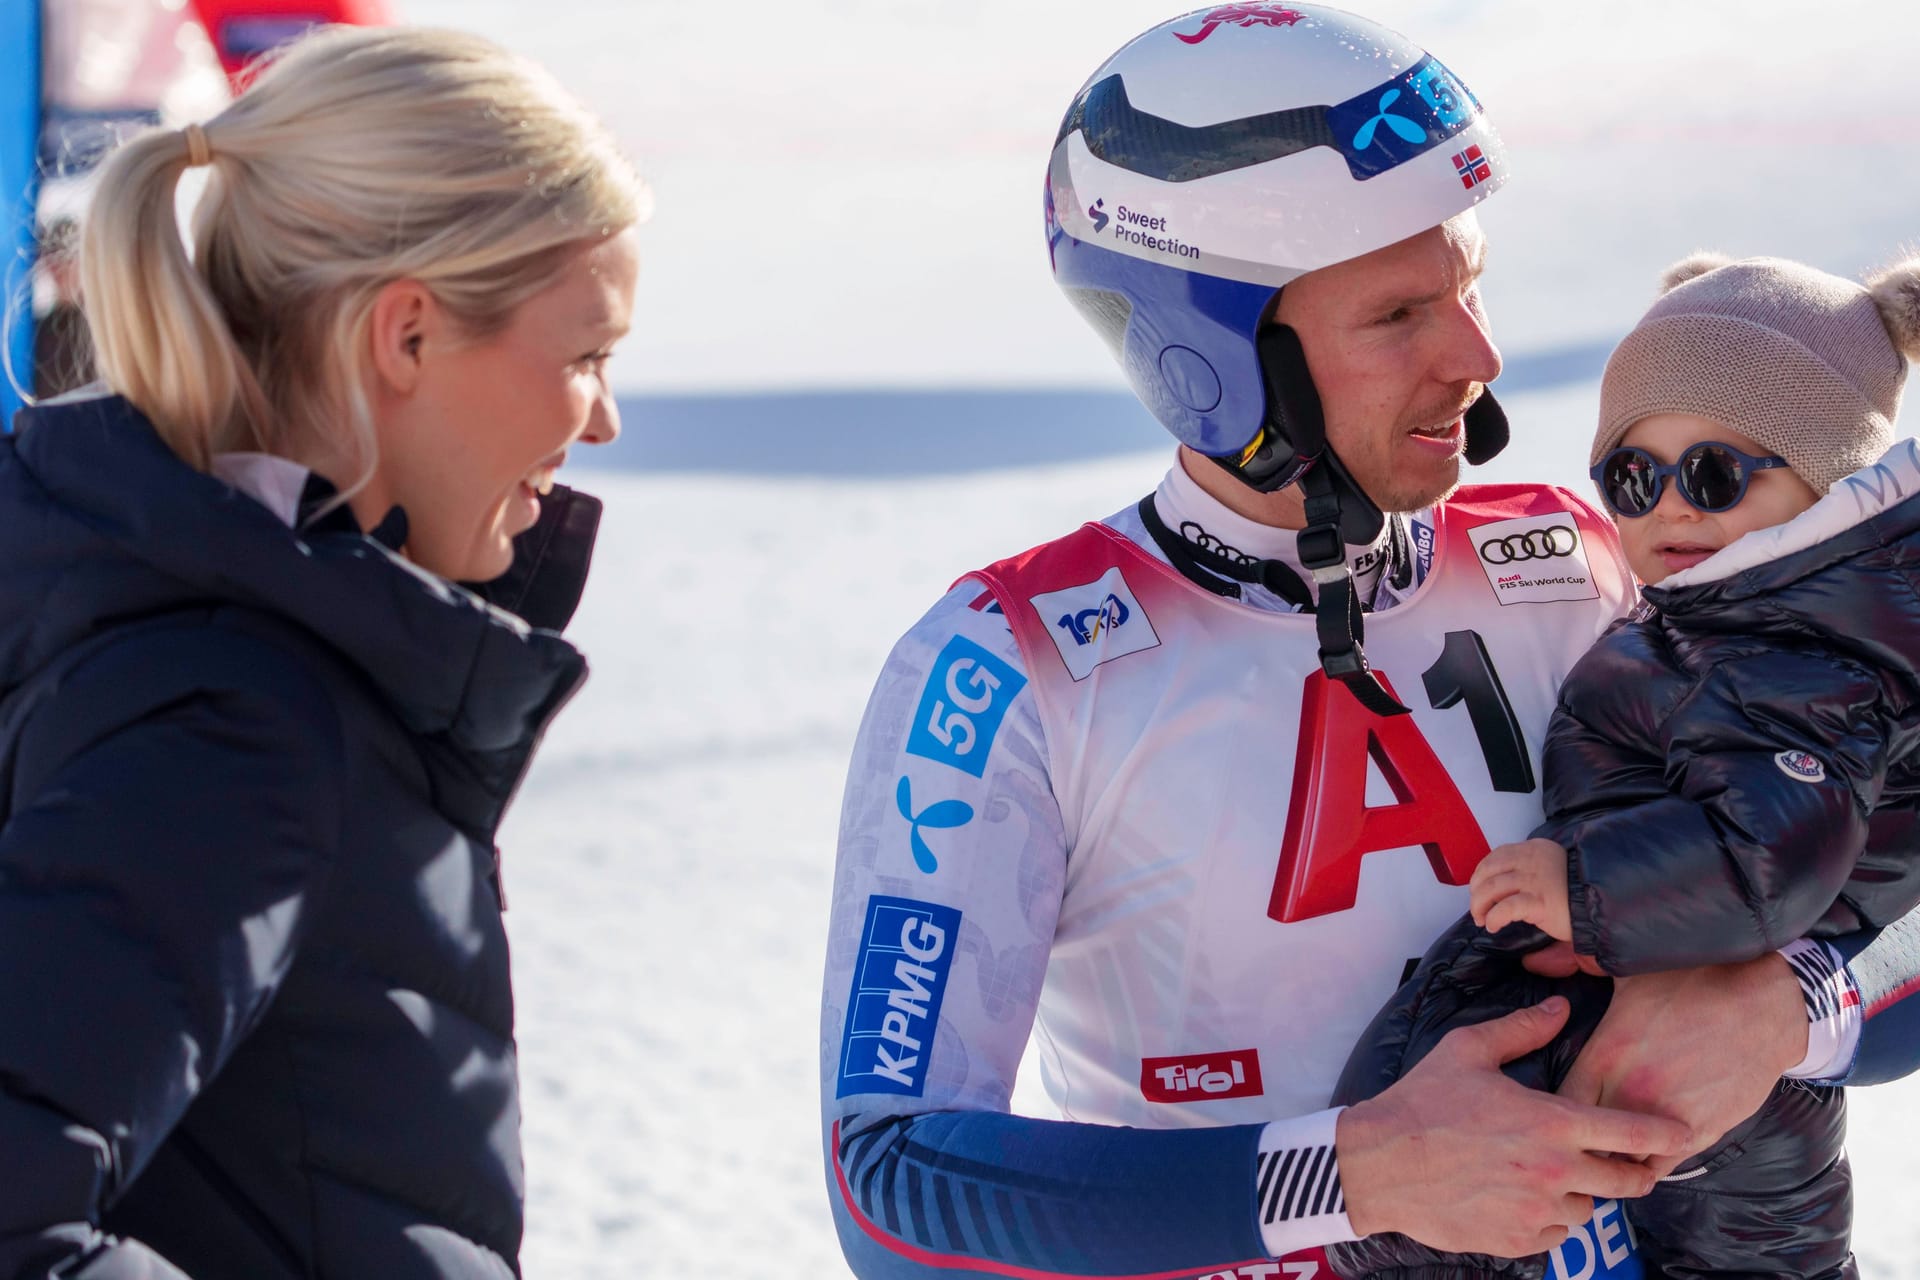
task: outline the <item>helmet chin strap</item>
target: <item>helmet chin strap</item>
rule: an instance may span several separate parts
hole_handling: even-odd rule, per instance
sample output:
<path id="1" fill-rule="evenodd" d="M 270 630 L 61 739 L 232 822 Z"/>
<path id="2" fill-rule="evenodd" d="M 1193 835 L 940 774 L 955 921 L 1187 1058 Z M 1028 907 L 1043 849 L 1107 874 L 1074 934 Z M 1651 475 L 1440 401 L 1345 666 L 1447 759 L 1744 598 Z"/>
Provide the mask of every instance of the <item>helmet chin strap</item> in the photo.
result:
<path id="1" fill-rule="evenodd" d="M 1313 577 L 1317 591 L 1316 627 L 1322 668 L 1326 675 L 1343 683 L 1362 705 L 1379 716 L 1406 714 L 1410 711 L 1385 688 L 1363 654 L 1364 616 L 1344 547 L 1374 543 L 1384 527 L 1385 514 L 1359 486 L 1326 443 L 1324 412 L 1297 334 L 1289 325 L 1264 325 L 1255 340 L 1267 389 L 1268 415 L 1253 443 L 1237 457 L 1216 458 L 1217 462 L 1259 492 L 1271 492 L 1297 484 L 1304 500 L 1306 524 L 1296 537 L 1300 561 Z M 1476 465 L 1496 455 L 1507 444 L 1509 432 L 1505 415 L 1489 391 L 1484 393 L 1465 414 L 1465 459 Z"/>

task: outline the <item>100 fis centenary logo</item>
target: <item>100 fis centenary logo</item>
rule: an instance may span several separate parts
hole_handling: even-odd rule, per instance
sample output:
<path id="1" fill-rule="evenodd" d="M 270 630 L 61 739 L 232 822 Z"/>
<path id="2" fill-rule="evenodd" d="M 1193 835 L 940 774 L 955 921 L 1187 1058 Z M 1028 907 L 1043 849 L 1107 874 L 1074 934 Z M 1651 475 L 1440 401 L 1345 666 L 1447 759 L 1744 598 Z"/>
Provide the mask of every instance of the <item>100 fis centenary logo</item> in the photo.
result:
<path id="1" fill-rule="evenodd" d="M 1117 566 L 1094 581 L 1030 597 L 1030 606 L 1048 626 L 1049 632 L 1073 680 L 1084 680 L 1098 665 L 1160 645 L 1150 620 Z"/>

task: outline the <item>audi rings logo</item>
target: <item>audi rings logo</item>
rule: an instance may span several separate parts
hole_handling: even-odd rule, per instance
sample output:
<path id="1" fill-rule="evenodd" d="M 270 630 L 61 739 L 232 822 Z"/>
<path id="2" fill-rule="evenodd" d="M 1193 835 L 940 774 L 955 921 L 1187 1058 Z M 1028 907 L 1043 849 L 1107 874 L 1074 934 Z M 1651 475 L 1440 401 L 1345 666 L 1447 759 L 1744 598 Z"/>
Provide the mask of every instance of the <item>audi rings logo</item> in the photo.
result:
<path id="1" fill-rule="evenodd" d="M 1482 559 L 1489 564 L 1502 565 L 1522 561 L 1571 557 L 1579 549 L 1579 539 L 1575 529 L 1556 525 L 1537 528 L 1505 537 L 1490 539 L 1480 546 L 1479 551 Z"/>
<path id="2" fill-rule="evenodd" d="M 1599 598 L 1599 590 L 1573 512 L 1564 510 L 1485 523 L 1469 527 L 1467 532 L 1495 596 L 1501 605 L 1524 605 Z"/>

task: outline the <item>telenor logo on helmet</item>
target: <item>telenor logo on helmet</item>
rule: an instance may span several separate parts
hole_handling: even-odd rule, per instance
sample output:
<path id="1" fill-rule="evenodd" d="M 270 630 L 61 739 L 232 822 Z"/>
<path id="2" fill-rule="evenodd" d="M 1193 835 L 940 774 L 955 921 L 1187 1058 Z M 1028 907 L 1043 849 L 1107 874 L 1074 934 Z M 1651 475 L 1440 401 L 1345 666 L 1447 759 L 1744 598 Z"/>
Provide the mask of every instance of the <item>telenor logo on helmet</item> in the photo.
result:
<path id="1" fill-rule="evenodd" d="M 1187 44 L 1197 44 L 1203 41 L 1222 25 L 1234 25 L 1244 28 L 1259 26 L 1272 27 L 1292 27 L 1307 15 L 1296 10 L 1272 3 L 1240 3 L 1213 9 L 1204 16 L 1201 29 L 1193 34 L 1174 32 L 1175 37 Z"/>
<path id="2" fill-rule="evenodd" d="M 1825 780 L 1826 774 L 1822 762 L 1806 751 L 1788 750 L 1776 754 L 1774 758 L 1778 767 L 1791 778 L 1808 783 L 1818 783 Z"/>
<path id="3" fill-rule="evenodd" d="M 1364 152 L 1372 146 L 1378 127 L 1383 124 L 1408 143 L 1419 144 L 1429 141 L 1427 130 L 1406 117 L 1393 113 L 1390 109 L 1401 96 L 1400 88 L 1389 88 L 1381 95 L 1375 113 L 1364 122 L 1354 136 L 1351 145 L 1355 152 Z"/>

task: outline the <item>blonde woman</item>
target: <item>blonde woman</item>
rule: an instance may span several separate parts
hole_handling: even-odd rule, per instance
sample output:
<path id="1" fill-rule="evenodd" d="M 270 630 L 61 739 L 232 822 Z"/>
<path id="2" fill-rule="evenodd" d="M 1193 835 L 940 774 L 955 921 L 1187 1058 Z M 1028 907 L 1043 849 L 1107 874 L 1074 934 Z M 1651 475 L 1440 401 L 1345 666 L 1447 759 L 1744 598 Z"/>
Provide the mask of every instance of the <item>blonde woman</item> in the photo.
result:
<path id="1" fill-rule="evenodd" d="M 205 127 L 135 139 L 106 165 L 82 247 L 83 292 L 106 393 L 40 405 L 0 447 L 0 1276 L 441 1278 L 517 1275 L 523 1204 L 511 999 L 494 831 L 544 729 L 584 678 L 583 658 L 551 629 L 572 608 L 597 508 L 551 487 L 572 446 L 610 441 L 619 429 L 602 366 L 629 323 L 645 192 L 597 123 L 538 69 L 477 38 L 434 32 L 337 30 L 307 38 Z M 177 181 L 194 165 L 212 170 L 187 253 L 174 217 Z M 507 611 L 454 584 L 498 580 L 511 568 Z"/>

